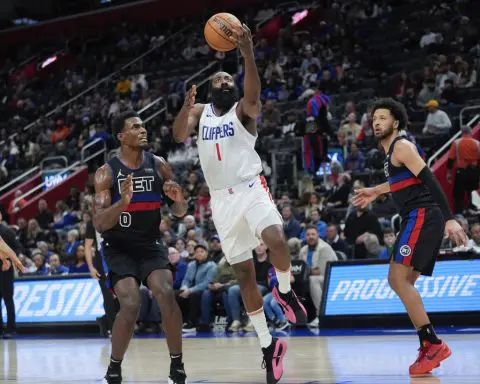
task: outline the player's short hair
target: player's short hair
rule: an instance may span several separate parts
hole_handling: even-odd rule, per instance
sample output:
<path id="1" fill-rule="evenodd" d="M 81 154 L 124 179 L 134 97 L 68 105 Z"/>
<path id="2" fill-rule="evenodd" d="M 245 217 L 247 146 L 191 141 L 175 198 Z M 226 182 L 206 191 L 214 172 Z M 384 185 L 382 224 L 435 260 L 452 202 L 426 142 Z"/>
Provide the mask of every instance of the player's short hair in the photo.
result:
<path id="1" fill-rule="evenodd" d="M 391 98 L 381 98 L 374 101 L 372 105 L 372 116 L 377 109 L 385 109 L 389 110 L 391 114 L 395 119 L 395 120 L 399 121 L 398 131 L 405 130 L 407 127 L 408 117 L 407 112 L 403 104 L 400 103 Z"/>
<path id="2" fill-rule="evenodd" d="M 121 113 L 113 120 L 112 127 L 113 136 L 116 138 L 118 134 L 122 132 L 124 128 L 125 122 L 125 120 L 134 117 L 139 117 L 138 113 L 136 111 L 132 110 L 128 110 Z"/>
<path id="3" fill-rule="evenodd" d="M 311 224 L 307 224 L 309 225 L 306 225 L 305 229 L 305 233 L 310 229 L 312 229 L 316 231 L 318 235 L 318 230 L 317 226 Z"/>

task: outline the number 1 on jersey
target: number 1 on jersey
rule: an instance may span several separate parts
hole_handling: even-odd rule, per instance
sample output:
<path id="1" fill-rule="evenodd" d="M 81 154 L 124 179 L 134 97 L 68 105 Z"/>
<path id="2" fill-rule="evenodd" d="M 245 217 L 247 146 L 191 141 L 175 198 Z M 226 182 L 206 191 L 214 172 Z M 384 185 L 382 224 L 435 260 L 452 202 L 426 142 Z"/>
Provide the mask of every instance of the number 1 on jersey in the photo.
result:
<path id="1" fill-rule="evenodd" d="M 219 161 L 223 160 L 221 158 L 221 156 L 219 144 L 220 143 L 216 143 L 215 145 L 216 149 L 217 157 Z"/>

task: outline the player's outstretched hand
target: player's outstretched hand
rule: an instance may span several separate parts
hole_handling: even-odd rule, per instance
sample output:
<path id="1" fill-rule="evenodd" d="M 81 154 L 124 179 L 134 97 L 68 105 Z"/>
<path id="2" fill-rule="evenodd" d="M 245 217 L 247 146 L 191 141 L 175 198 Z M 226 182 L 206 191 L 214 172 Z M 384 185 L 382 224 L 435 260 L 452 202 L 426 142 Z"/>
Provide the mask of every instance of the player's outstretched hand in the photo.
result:
<path id="1" fill-rule="evenodd" d="M 452 219 L 446 222 L 445 227 L 445 237 L 450 239 L 455 245 L 460 246 L 467 246 L 468 238 L 460 224 L 456 220 Z"/>
<path id="2" fill-rule="evenodd" d="M 240 50 L 242 56 L 253 53 L 253 43 L 252 34 L 249 28 L 246 24 L 242 24 L 240 28 L 234 28 L 235 32 L 230 38 L 237 46 Z"/>
<path id="3" fill-rule="evenodd" d="M 125 180 L 121 185 L 121 197 L 125 205 L 129 204 L 133 196 L 133 183 L 132 174 L 129 174 Z"/>
<path id="4" fill-rule="evenodd" d="M 362 189 L 358 189 L 354 190 L 355 195 L 352 200 L 352 204 L 355 206 L 358 206 L 362 208 L 365 208 L 378 197 L 378 195 L 375 190 L 374 188 L 360 188 Z"/>
<path id="5" fill-rule="evenodd" d="M 196 93 L 196 85 L 192 85 L 190 89 L 187 92 L 185 96 L 184 105 L 190 108 L 191 108 L 195 105 Z"/>
<path id="6" fill-rule="evenodd" d="M 166 195 L 172 200 L 176 202 L 183 202 L 185 201 L 183 188 L 177 183 L 171 180 L 168 180 L 164 182 L 163 186 L 163 190 Z"/>

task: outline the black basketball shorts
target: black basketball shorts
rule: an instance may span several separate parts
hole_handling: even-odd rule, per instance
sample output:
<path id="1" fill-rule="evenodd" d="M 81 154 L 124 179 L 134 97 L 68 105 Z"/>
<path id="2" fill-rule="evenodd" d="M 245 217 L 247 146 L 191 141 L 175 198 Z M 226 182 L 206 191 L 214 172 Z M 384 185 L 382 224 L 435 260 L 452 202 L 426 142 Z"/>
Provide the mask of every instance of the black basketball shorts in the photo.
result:
<path id="1" fill-rule="evenodd" d="M 147 287 L 147 279 L 151 272 L 160 269 L 171 269 L 167 253 L 164 246 L 158 240 L 138 241 L 114 241 L 104 240 L 104 253 L 108 269 L 108 276 L 111 283 L 111 287 L 114 288 L 116 283 L 120 280 L 127 277 L 134 277 L 139 285 L 142 281 Z"/>
<path id="2" fill-rule="evenodd" d="M 443 239 L 445 223 L 442 213 L 438 207 L 414 208 L 406 215 L 402 219 L 401 229 L 397 236 L 396 242 L 391 257 L 391 261 L 412 267 L 423 275 L 430 276 L 432 275 L 437 256 Z"/>

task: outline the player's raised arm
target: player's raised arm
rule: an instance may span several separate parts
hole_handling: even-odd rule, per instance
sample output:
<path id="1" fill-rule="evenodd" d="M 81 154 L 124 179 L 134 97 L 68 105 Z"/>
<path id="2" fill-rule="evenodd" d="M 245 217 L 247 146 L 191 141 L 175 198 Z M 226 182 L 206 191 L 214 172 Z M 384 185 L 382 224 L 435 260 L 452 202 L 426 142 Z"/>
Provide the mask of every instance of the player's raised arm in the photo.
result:
<path id="1" fill-rule="evenodd" d="M 156 156 L 155 159 L 158 171 L 164 182 L 163 187 L 164 192 L 174 203 L 171 207 L 172 213 L 177 217 L 182 217 L 186 215 L 188 207 L 188 205 L 184 197 L 183 188 L 179 184 L 174 181 L 174 177 L 173 172 L 169 164 L 161 157 Z"/>
<path id="2" fill-rule="evenodd" d="M 111 196 L 110 189 L 112 185 L 112 175 L 110 167 L 105 164 L 96 171 L 94 181 L 95 193 L 93 207 L 93 222 L 97 231 L 101 233 L 113 227 L 118 223 L 121 213 L 126 209 L 130 202 L 133 195 L 132 175 L 128 175 L 126 179 L 122 184 L 121 189 L 121 199 L 113 205 L 111 203 Z"/>
<path id="3" fill-rule="evenodd" d="M 236 34 L 230 38 L 235 41 L 244 59 L 244 69 L 245 73 L 244 82 L 244 95 L 239 104 L 242 114 L 254 119 L 261 113 L 261 103 L 260 99 L 261 89 L 261 83 L 256 64 L 254 54 L 252 37 L 250 29 L 243 23 L 241 29 L 236 29 Z"/>
<path id="4" fill-rule="evenodd" d="M 203 104 L 195 104 L 196 89 L 196 85 L 192 85 L 189 91 L 186 93 L 184 103 L 174 122 L 173 127 L 173 137 L 176 142 L 180 143 L 187 139 L 189 135 L 195 131 L 198 125 L 204 106 Z"/>
<path id="5" fill-rule="evenodd" d="M 446 222 L 446 226 L 445 230 L 448 236 L 458 245 L 466 245 L 468 240 L 461 226 L 455 221 L 446 196 L 440 185 L 431 171 L 420 156 L 414 144 L 405 140 L 402 140 L 397 143 L 393 152 L 393 156 L 401 163 L 405 165 L 411 172 L 425 184 L 430 191 L 435 202 L 438 204 Z"/>

